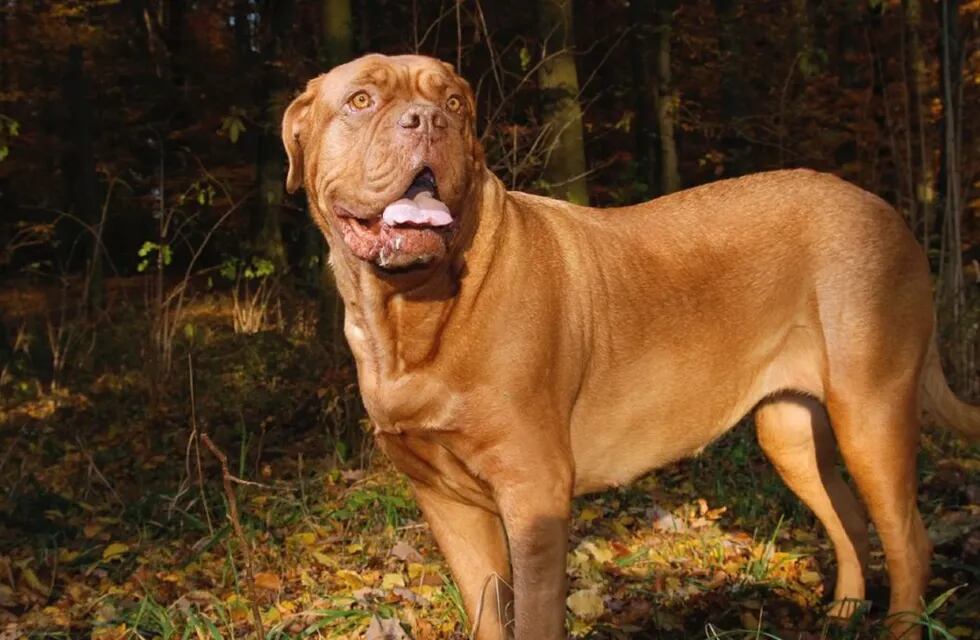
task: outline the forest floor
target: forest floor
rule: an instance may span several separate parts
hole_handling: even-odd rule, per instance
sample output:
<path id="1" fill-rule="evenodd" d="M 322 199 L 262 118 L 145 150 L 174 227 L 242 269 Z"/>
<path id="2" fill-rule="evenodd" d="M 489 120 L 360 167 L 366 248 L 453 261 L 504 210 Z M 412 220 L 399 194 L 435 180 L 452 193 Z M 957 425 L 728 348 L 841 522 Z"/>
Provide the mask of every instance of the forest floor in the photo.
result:
<path id="1" fill-rule="evenodd" d="M 201 298 L 182 319 L 171 370 L 162 373 L 145 345 L 149 330 L 145 316 L 134 307 L 119 307 L 95 327 L 70 319 L 60 334 L 40 317 L 6 321 L 18 334 L 18 359 L 6 370 L 0 401 L 0 638 L 252 638 L 257 614 L 269 638 L 466 638 L 459 595 L 404 482 L 357 429 L 356 391 L 350 364 L 340 351 L 330 352 L 298 314 L 275 329 L 245 336 L 233 333 L 226 300 Z M 626 638 L 873 638 L 879 630 L 888 595 L 877 539 L 869 587 L 869 612 L 844 625 L 830 625 L 820 613 L 832 590 L 833 553 L 816 519 L 784 487 L 754 442 L 751 425 L 742 424 L 697 457 L 660 470 L 627 487 L 576 500 L 569 556 L 569 625 L 575 636 L 596 640 Z M 980 453 L 943 430 L 928 428 L 920 457 L 920 505 L 936 547 L 929 590 L 930 613 L 922 620 L 934 638 L 980 638 Z M 230 461 L 230 473 L 240 480 L 226 493 L 216 456 L 200 442 L 206 432 Z M 252 558 L 243 557 L 242 539 L 226 515 L 231 494 Z"/>

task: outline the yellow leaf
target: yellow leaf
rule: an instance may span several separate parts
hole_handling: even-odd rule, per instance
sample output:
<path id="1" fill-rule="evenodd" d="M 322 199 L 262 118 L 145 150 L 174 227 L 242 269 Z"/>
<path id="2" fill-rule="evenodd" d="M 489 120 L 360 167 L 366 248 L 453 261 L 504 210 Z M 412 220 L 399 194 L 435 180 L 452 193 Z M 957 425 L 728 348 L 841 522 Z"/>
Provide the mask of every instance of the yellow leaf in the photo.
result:
<path id="1" fill-rule="evenodd" d="M 69 563 L 74 561 L 81 553 L 77 551 L 70 551 L 63 547 L 59 549 L 58 556 L 58 561 L 61 563 Z"/>
<path id="2" fill-rule="evenodd" d="M 110 560 L 126 553 L 129 551 L 129 545 L 125 543 L 117 542 L 108 545 L 104 550 L 102 554 L 102 560 Z"/>
<path id="3" fill-rule="evenodd" d="M 800 582 L 807 585 L 811 585 L 818 584 L 822 582 L 822 578 L 820 574 L 814 571 L 805 570 L 800 573 Z"/>
<path id="4" fill-rule="evenodd" d="M 598 563 L 604 563 L 612 561 L 615 553 L 606 541 L 589 541 L 582 545 L 595 559 Z"/>
<path id="5" fill-rule="evenodd" d="M 231 618 L 233 622 L 241 622 L 249 618 L 250 612 L 248 601 L 239 595 L 232 593 L 225 600 Z"/>
<path id="6" fill-rule="evenodd" d="M 268 572 L 260 572 L 254 576 L 255 587 L 270 591 L 279 591 L 281 588 L 281 583 L 280 578 L 276 574 Z"/>
<path id="7" fill-rule="evenodd" d="M 364 545 L 361 543 L 351 543 L 346 548 L 346 552 L 349 554 L 356 554 L 364 549 Z"/>
<path id="8" fill-rule="evenodd" d="M 301 532 L 288 537 L 288 542 L 298 546 L 307 546 L 305 547 L 313 546 L 317 541 L 317 535 L 311 532 Z"/>
<path id="9" fill-rule="evenodd" d="M 365 583 L 360 576 L 360 575 L 352 571 L 344 569 L 340 569 L 334 574 L 336 578 L 346 586 L 349 590 L 355 590 L 365 586 Z"/>
<path id="10" fill-rule="evenodd" d="M 386 573 L 382 580 L 382 589 L 389 590 L 398 587 L 405 587 L 405 581 L 403 575 L 399 573 Z"/>
<path id="11" fill-rule="evenodd" d="M 600 517 L 601 513 L 596 509 L 592 507 L 586 507 L 581 510 L 579 516 L 579 520 L 586 522 L 590 522 Z"/>
<path id="12" fill-rule="evenodd" d="M 759 617 L 755 615 L 755 613 L 751 611 L 743 611 L 740 615 L 740 621 L 745 629 L 756 630 L 759 628 L 760 622 Z"/>
<path id="13" fill-rule="evenodd" d="M 43 595 L 48 595 L 48 587 L 43 584 L 35 573 L 31 568 L 24 566 L 21 568 L 23 581 L 33 590 Z"/>
<path id="14" fill-rule="evenodd" d="M 126 624 L 121 624 L 116 626 L 109 626 L 97 627 L 92 631 L 91 640 L 123 640 L 128 634 Z"/>
<path id="15" fill-rule="evenodd" d="M 569 595 L 566 601 L 568 607 L 576 617 L 586 620 L 594 620 L 599 618 L 604 612 L 604 605 L 601 597 L 596 589 L 585 589 L 576 591 Z"/>
<path id="16" fill-rule="evenodd" d="M 49 620 L 58 626 L 65 627 L 70 627 L 71 619 L 66 610 L 55 606 L 48 606 L 43 608 L 42 612 L 49 617 Z"/>
<path id="17" fill-rule="evenodd" d="M 425 571 L 424 565 L 417 563 L 409 563 L 407 567 L 408 573 L 410 580 L 414 581 L 420 578 Z"/>
<path id="18" fill-rule="evenodd" d="M 264 624 L 272 625 L 280 621 L 282 617 L 279 611 L 275 606 L 271 606 L 270 608 L 265 611 L 261 613 L 261 617 Z"/>
<path id="19" fill-rule="evenodd" d="M 329 567 L 336 566 L 336 561 L 329 555 L 319 551 L 313 551 L 311 555 L 320 564 Z"/>

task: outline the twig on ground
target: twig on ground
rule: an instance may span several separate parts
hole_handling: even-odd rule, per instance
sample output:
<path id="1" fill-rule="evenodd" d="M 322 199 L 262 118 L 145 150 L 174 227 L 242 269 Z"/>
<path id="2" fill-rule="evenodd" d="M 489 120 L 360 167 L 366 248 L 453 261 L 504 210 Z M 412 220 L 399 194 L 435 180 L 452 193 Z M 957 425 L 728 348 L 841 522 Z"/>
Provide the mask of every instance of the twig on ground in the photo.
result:
<path id="1" fill-rule="evenodd" d="M 244 484 L 258 484 L 244 481 L 233 476 L 229 471 L 228 460 L 225 454 L 217 448 L 206 433 L 202 433 L 200 439 L 220 463 L 222 471 L 222 478 L 224 490 L 228 504 L 228 516 L 240 544 L 245 563 L 246 579 L 250 603 L 256 629 L 257 637 L 264 640 L 265 633 L 260 610 L 257 601 L 251 549 L 243 531 L 238 514 L 237 501 L 232 483 L 237 482 Z"/>
<path id="2" fill-rule="evenodd" d="M 126 505 L 115 489 L 97 466 L 94 459 L 85 446 L 81 439 L 76 436 L 76 443 L 80 452 L 86 459 L 89 465 L 90 472 L 94 473 L 109 491 L 113 497 L 120 505 L 124 510 Z"/>

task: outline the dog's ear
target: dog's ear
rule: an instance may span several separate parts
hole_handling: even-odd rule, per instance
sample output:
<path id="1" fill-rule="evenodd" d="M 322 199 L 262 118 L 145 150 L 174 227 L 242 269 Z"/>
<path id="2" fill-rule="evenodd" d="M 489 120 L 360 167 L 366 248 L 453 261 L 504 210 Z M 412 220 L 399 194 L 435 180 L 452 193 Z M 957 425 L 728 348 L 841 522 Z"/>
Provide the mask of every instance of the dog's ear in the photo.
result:
<path id="1" fill-rule="evenodd" d="M 293 193 L 302 186 L 304 177 L 304 162 L 303 145 L 308 136 L 308 117 L 319 91 L 324 76 L 322 75 L 309 81 L 304 92 L 295 99 L 291 103 L 284 112 L 282 124 L 282 137 L 289 163 L 288 171 L 286 179 L 286 189 L 288 193 Z"/>

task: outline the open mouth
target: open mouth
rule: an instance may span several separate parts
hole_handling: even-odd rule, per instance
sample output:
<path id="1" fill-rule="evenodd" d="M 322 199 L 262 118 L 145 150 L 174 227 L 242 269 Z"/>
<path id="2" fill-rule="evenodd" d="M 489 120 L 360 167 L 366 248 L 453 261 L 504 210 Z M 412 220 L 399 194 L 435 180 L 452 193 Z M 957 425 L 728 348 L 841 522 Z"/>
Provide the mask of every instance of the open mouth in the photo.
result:
<path id="1" fill-rule="evenodd" d="M 424 167 L 417 175 L 401 197 L 386 206 L 380 214 L 369 218 L 359 218 L 342 209 L 337 210 L 345 242 L 354 254 L 362 259 L 372 261 L 382 268 L 399 268 L 428 263 L 444 255 L 449 236 L 455 227 L 453 217 L 448 208 L 439 198 L 438 186 L 435 175 L 430 168 Z"/>

